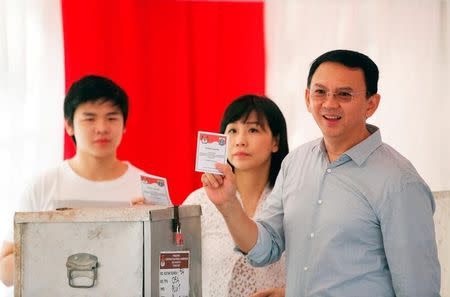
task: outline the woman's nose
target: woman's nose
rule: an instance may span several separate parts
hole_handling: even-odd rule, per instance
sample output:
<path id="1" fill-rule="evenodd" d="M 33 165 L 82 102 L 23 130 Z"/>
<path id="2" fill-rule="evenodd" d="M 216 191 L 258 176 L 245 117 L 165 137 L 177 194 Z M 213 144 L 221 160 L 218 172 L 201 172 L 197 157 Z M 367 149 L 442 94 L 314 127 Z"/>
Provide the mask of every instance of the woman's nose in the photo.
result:
<path id="1" fill-rule="evenodd" d="M 245 137 L 244 133 L 238 133 L 236 134 L 235 145 L 238 146 L 245 146 L 247 142 L 246 139 L 246 135 Z"/>

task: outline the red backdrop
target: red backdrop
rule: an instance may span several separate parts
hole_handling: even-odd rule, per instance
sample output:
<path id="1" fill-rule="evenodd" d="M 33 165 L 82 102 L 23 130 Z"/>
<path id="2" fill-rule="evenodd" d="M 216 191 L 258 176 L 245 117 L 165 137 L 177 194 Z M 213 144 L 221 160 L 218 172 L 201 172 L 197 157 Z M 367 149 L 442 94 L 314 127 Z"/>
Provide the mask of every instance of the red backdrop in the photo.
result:
<path id="1" fill-rule="evenodd" d="M 231 100 L 244 93 L 264 93 L 264 76 L 263 3 L 156 0 L 112 0 L 80 1 L 62 0 L 62 9 L 64 32 L 66 91 L 75 80 L 87 74 L 97 74 L 109 77 L 125 89 L 130 99 L 130 109 L 126 132 L 118 153 L 120 159 L 127 160 L 149 173 L 167 177 L 171 198 L 175 204 L 181 203 L 191 191 L 200 186 L 199 174 L 194 172 L 197 130 L 218 131 L 223 110 Z M 70 158 L 75 152 L 71 139 L 65 134 L 65 147 L 64 158 Z"/>

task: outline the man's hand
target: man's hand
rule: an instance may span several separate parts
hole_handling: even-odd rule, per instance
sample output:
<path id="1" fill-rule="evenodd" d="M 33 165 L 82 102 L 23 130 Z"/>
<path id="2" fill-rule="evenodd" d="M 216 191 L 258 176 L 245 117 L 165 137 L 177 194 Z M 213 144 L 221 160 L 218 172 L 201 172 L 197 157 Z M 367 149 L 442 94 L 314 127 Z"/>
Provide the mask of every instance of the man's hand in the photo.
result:
<path id="1" fill-rule="evenodd" d="M 258 292 L 250 296 L 251 297 L 284 297 L 285 295 L 285 288 L 270 288 Z"/>

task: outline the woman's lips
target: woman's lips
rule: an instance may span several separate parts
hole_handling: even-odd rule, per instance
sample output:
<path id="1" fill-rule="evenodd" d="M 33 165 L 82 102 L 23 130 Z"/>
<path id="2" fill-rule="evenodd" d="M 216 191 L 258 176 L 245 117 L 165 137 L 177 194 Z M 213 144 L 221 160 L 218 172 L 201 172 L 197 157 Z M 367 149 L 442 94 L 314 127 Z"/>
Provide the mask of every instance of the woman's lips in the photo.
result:
<path id="1" fill-rule="evenodd" d="M 244 157 L 249 156 L 251 155 L 245 152 L 237 152 L 232 155 L 238 157 Z"/>

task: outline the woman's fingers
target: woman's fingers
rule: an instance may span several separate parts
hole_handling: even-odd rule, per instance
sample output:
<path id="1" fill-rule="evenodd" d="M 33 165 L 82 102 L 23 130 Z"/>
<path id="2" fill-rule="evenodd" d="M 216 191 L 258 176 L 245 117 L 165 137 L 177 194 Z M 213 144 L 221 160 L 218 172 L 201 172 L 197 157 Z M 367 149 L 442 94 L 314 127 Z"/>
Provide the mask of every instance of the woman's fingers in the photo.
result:
<path id="1" fill-rule="evenodd" d="M 225 164 L 217 163 L 215 165 L 216 169 L 223 173 L 225 177 L 228 177 L 232 175 L 233 174 L 231 166 L 229 164 Z"/>
<path id="2" fill-rule="evenodd" d="M 209 173 L 204 173 L 201 178 L 201 180 L 203 184 L 204 187 L 211 187 L 216 188 L 220 186 L 223 182 L 223 177 L 220 175 Z"/>

